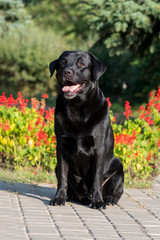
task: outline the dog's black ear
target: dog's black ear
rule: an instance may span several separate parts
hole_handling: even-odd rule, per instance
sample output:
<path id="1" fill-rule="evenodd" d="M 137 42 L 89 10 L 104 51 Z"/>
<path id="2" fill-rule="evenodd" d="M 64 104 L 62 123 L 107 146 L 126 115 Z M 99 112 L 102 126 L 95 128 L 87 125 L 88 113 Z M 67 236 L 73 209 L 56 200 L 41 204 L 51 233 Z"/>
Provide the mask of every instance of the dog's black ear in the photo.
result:
<path id="1" fill-rule="evenodd" d="M 53 74 L 56 69 L 58 60 L 56 60 L 52 61 L 49 65 L 50 74 L 52 74 L 50 76 L 51 78 Z"/>
<path id="2" fill-rule="evenodd" d="M 92 54 L 90 54 L 92 61 L 92 71 L 94 79 L 97 80 L 101 77 L 106 70 L 106 66 L 101 62 Z"/>

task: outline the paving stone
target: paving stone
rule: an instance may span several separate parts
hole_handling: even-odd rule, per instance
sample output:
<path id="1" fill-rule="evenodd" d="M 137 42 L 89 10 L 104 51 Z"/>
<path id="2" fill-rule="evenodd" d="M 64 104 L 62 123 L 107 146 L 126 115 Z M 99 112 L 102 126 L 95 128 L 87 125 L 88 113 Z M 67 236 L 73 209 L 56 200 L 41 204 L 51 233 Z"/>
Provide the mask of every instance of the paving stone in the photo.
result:
<path id="1" fill-rule="evenodd" d="M 80 238 L 81 239 L 91 239 L 89 238 L 93 239 L 88 233 L 84 232 L 79 232 L 81 233 L 77 232 L 72 233 L 74 232 L 66 232 L 64 235 L 65 240 L 67 238 L 72 238 L 70 237 L 75 238 L 77 238 L 78 235 Z"/>
<path id="2" fill-rule="evenodd" d="M 113 238 L 109 237 L 111 236 L 99 237 L 100 236 L 96 237 L 96 240 L 109 240 L 113 239 Z M 119 240 L 122 239 L 118 236 L 114 236 L 114 239 L 115 240 Z M 131 240 L 131 239 L 130 238 L 130 240 Z"/>
<path id="3" fill-rule="evenodd" d="M 43 226 L 28 226 L 28 229 L 29 233 L 39 233 L 48 235 L 53 234 L 58 234 L 57 230 L 52 226 L 53 227 Z"/>
<path id="4" fill-rule="evenodd" d="M 94 210 L 89 206 L 85 206 L 72 202 L 66 203 L 66 205 L 61 207 L 57 206 L 49 206 L 50 199 L 55 195 L 56 191 L 51 185 L 43 184 L 39 186 L 28 184 L 0 182 L 0 239 L 7 240 L 63 240 L 114 240 L 132 240 L 145 239 L 160 240 L 160 209 L 159 211 L 160 201 L 160 176 L 158 176 L 152 189 L 147 189 L 143 190 L 137 189 L 125 189 L 125 191 L 117 206 L 109 206 L 104 210 Z"/>
<path id="5" fill-rule="evenodd" d="M 81 237 L 75 236 L 68 236 L 70 237 L 65 237 L 65 240 L 83 240 L 81 239 L 86 240 L 93 240 L 93 238 L 89 236 L 86 237 L 88 238 L 83 237 L 79 236 Z M 97 239 L 96 238 L 96 240 L 97 240 Z M 116 240 L 116 239 L 115 238 L 115 240 Z"/>
<path id="6" fill-rule="evenodd" d="M 135 232 L 133 235 L 133 232 L 124 232 L 122 233 L 121 234 L 124 239 L 128 238 L 131 239 L 132 239 L 133 236 L 136 238 L 140 239 L 144 238 L 148 239 L 148 238 L 145 234 L 140 232 L 140 233 Z"/>
<path id="7" fill-rule="evenodd" d="M 34 240 L 61 240 L 61 238 L 55 235 L 31 235 L 31 239 Z"/>

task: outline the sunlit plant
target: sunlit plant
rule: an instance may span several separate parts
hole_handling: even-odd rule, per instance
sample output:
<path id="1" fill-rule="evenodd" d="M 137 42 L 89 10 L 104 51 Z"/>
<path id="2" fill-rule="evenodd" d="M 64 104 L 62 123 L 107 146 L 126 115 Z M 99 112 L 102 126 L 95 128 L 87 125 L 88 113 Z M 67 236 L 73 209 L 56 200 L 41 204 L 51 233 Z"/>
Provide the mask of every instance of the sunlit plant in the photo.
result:
<path id="1" fill-rule="evenodd" d="M 54 130 L 54 108 L 46 110 L 45 99 L 48 98 L 47 94 L 42 95 L 41 101 L 39 101 L 35 98 L 31 98 L 31 103 L 29 103 L 28 99 L 24 99 L 21 93 L 19 91 L 17 99 L 13 98 L 12 94 L 7 98 L 4 92 L 0 98 L 0 152 L 3 158 L 5 158 L 8 163 L 12 162 L 17 168 L 22 167 L 30 167 L 32 166 L 41 167 L 47 170 L 54 169 L 56 160 L 56 142 Z"/>
<path id="2" fill-rule="evenodd" d="M 40 101 L 35 98 L 31 98 L 31 102 L 23 97 L 19 91 L 16 99 L 13 98 L 12 94 L 7 98 L 4 92 L 0 97 L 0 147 L 1 161 L 5 159 L 5 163 L 14 165 L 15 168 L 32 167 L 41 168 L 48 171 L 50 170 L 54 170 L 56 163 L 56 140 L 54 130 L 54 108 L 47 109 L 46 104 L 46 98 L 48 98 L 47 94 L 43 94 Z M 156 91 L 150 93 L 150 98 L 148 104 L 140 106 L 135 117 L 132 116 L 132 109 L 128 101 L 125 102 L 125 110 L 124 114 L 126 119 L 123 124 L 118 124 L 114 115 L 111 109 L 111 103 L 108 97 L 107 99 L 109 108 L 110 108 L 110 115 L 114 133 L 115 143 L 114 153 L 116 157 L 120 158 L 124 167 L 126 182 L 131 183 L 136 180 L 144 180 L 157 173 L 158 169 L 160 142 L 160 88 Z"/>
<path id="3" fill-rule="evenodd" d="M 125 103 L 125 110 L 124 114 L 126 118 L 123 124 L 117 124 L 113 115 L 112 111 L 110 111 L 114 133 L 115 139 L 115 149 L 114 147 L 115 156 L 119 157 L 123 163 L 125 173 L 125 177 L 126 181 L 132 184 L 134 180 L 146 179 L 152 175 L 158 173 L 158 168 L 160 153 L 159 155 L 160 143 L 160 87 L 155 93 L 151 92 L 150 97 L 148 104 L 140 106 L 140 107 L 137 111 L 137 117 L 135 118 L 132 117 L 132 112 L 130 104 L 127 100 Z"/>

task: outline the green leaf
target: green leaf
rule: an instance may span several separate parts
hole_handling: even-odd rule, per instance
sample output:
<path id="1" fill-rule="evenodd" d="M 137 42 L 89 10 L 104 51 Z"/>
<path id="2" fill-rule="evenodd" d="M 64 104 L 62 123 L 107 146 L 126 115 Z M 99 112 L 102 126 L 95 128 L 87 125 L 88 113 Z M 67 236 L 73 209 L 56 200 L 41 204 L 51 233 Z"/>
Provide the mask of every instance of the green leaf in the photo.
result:
<path id="1" fill-rule="evenodd" d="M 122 30 L 122 26 L 121 22 L 117 22 L 115 25 L 115 28 L 117 32 L 120 32 Z"/>
<path id="2" fill-rule="evenodd" d="M 25 145 L 27 141 L 25 137 L 23 136 L 22 135 L 19 139 L 19 142 L 21 146 L 24 146 Z"/>

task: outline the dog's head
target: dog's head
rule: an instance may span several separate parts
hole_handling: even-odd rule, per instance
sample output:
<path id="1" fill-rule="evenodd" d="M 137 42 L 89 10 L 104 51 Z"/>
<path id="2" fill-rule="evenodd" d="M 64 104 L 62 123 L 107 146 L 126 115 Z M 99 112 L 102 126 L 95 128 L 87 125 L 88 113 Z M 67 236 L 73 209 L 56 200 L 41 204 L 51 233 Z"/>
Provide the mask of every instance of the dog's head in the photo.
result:
<path id="1" fill-rule="evenodd" d="M 60 89 L 60 91 L 64 94 L 64 98 L 71 99 L 78 95 L 83 94 L 89 90 L 89 89 L 93 88 L 96 83 L 100 77 L 105 71 L 106 70 L 106 66 L 102 63 L 93 55 L 87 52 L 73 51 L 64 51 L 58 59 L 51 62 L 49 66 L 51 75 L 51 78 L 55 70 L 58 71 L 56 75 Z"/>

